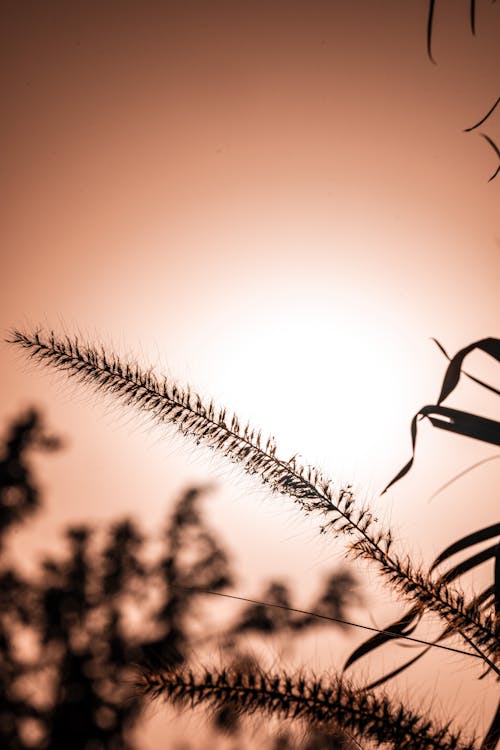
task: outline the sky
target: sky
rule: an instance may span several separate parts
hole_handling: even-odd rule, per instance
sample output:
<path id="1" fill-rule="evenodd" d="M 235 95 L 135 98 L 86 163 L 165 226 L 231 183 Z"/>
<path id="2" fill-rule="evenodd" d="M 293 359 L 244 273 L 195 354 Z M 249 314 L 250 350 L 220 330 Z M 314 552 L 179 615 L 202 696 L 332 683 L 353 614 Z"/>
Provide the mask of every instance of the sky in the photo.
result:
<path id="1" fill-rule="evenodd" d="M 437 337 L 451 354 L 474 340 L 499 334 L 500 176 L 489 182 L 499 158 L 478 131 L 463 133 L 486 113 L 500 93 L 499 4 L 477 2 L 476 35 L 470 33 L 468 3 L 437 2 L 432 43 L 434 65 L 426 55 L 427 2 L 347 2 L 84 2 L 2 3 L 1 46 L 4 113 L 0 123 L 2 149 L 2 260 L 0 315 L 2 339 L 10 327 L 42 326 L 96 340 L 199 389 L 275 435 L 284 456 L 298 452 L 339 481 L 350 480 L 425 561 L 459 536 L 493 522 L 497 461 L 489 462 L 429 504 L 431 492 L 466 466 L 494 454 L 493 448 L 422 426 L 413 473 L 380 500 L 376 495 L 410 455 L 409 421 L 422 405 L 436 401 L 446 362 L 430 338 Z M 280 501 L 261 496 L 232 471 L 111 404 L 31 368 L 3 341 L 0 346 L 0 417 L 3 422 L 31 403 L 42 406 L 51 429 L 66 438 L 66 450 L 39 463 L 48 506 L 27 535 L 33 555 L 55 541 L 64 522 L 134 513 L 152 528 L 162 520 L 170 502 L 188 481 L 216 481 L 220 489 L 209 510 L 213 523 L 228 532 L 246 585 L 272 571 L 302 581 L 344 555 L 341 548 L 319 544 L 314 527 Z M 493 397 L 464 381 L 449 404 L 499 419 Z M 482 682 L 474 695 L 470 721 L 482 727 L 492 696 Z M 498 376 L 486 355 L 473 354 L 467 367 L 486 379 Z M 500 106 L 480 129 L 500 144 Z M 455 693 L 435 678 L 445 709 L 453 704 Z"/>

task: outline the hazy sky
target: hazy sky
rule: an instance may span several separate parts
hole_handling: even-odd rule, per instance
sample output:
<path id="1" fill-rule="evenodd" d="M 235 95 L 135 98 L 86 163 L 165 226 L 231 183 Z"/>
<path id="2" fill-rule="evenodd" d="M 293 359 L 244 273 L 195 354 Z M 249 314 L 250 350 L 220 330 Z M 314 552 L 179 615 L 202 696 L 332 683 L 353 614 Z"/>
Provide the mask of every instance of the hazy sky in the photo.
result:
<path id="1" fill-rule="evenodd" d="M 1 328 L 39 324 L 108 342 L 228 405 L 276 435 L 285 455 L 299 451 L 337 477 L 356 480 L 365 496 L 373 497 L 409 456 L 409 420 L 418 407 L 436 400 L 446 361 L 428 338 L 436 335 L 451 353 L 477 338 L 499 334 L 500 178 L 487 182 L 499 160 L 479 132 L 463 133 L 487 112 L 500 91 L 500 4 L 477 2 L 477 36 L 470 35 L 468 2 L 437 1 L 433 45 L 436 66 L 425 56 L 427 5 L 425 1 L 185 2 L 11 2 L 2 4 L 2 262 L 0 311 Z M 212 477 L 211 465 L 188 448 L 128 422 L 119 410 L 26 366 L 12 350 L 1 344 L 1 422 L 29 403 L 42 404 L 52 429 L 68 437 L 67 451 L 40 463 L 50 511 L 36 523 L 34 545 L 43 549 L 64 521 L 136 512 L 153 525 L 163 517 L 168 498 L 189 479 Z M 494 452 L 490 447 L 423 428 L 414 473 L 384 500 L 382 515 L 397 524 L 413 549 L 428 559 L 457 536 L 494 520 L 493 482 L 499 473 L 493 461 L 429 505 L 426 498 L 455 472 Z M 282 516 L 283 504 L 257 499 L 229 473 L 216 472 L 225 489 L 213 510 L 214 523 L 230 528 L 245 571 L 260 547 L 256 576 L 275 570 L 307 576 L 331 554 L 297 515 Z M 493 400 L 465 382 L 450 404 L 495 417 Z M 500 106 L 482 129 L 500 145 Z M 484 356 L 471 357 L 470 368 L 492 378 L 495 372 Z"/>

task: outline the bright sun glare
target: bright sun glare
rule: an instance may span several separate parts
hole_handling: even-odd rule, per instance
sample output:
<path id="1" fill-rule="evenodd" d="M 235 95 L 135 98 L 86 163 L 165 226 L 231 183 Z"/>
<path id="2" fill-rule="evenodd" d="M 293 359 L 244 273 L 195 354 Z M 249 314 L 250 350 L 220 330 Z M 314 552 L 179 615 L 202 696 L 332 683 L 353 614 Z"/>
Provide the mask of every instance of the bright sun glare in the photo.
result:
<path id="1" fill-rule="evenodd" d="M 414 408 L 415 384 L 408 379 L 409 370 L 394 335 L 389 338 L 379 312 L 377 319 L 367 317 L 365 309 L 345 314 L 342 304 L 302 298 L 297 304 L 275 300 L 271 309 L 262 308 L 247 315 L 242 312 L 225 325 L 224 336 L 210 345 L 211 385 L 227 404 L 277 438 L 280 451 L 284 456 L 300 451 L 309 462 L 318 463 L 335 475 L 341 474 L 367 485 L 383 481 L 394 460 L 396 442 L 400 436 L 401 423 L 407 424 Z"/>

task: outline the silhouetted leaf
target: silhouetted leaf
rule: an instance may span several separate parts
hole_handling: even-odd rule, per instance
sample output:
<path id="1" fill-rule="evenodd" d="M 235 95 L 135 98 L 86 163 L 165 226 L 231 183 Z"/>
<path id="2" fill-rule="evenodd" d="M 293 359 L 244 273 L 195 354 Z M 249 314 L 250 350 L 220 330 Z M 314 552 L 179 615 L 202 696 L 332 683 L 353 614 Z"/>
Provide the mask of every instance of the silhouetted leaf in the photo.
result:
<path id="1" fill-rule="evenodd" d="M 393 678 L 411 666 L 424 656 L 432 646 L 438 644 L 455 633 L 455 630 L 451 627 L 446 627 L 434 641 L 413 658 L 393 670 L 367 685 L 363 689 L 368 690 L 379 686 Z M 392 638 L 381 640 L 376 637 L 368 640 L 352 654 L 344 666 L 344 670 L 358 659 L 386 642 Z M 470 602 L 471 606 L 480 606 L 488 602 L 488 599 L 494 594 L 493 585 L 485 589 Z M 401 638 L 414 631 L 419 623 L 423 613 L 419 610 L 416 614 L 416 620 L 405 633 L 401 632 Z M 397 622 L 388 627 L 389 630 L 396 628 L 398 624 L 409 618 L 412 614 L 412 609 Z M 406 645 L 398 642 L 397 645 L 401 646 Z"/>
<path id="2" fill-rule="evenodd" d="M 434 570 L 440 564 L 453 555 L 469 547 L 492 538 L 500 535 L 500 522 L 481 529 L 458 540 L 441 552 L 430 567 L 430 571 Z"/>
<path id="3" fill-rule="evenodd" d="M 462 364 L 465 358 L 468 354 L 476 349 L 483 351 L 493 357 L 496 361 L 500 361 L 500 340 L 496 338 L 490 337 L 478 341 L 471 344 L 461 350 L 451 359 L 447 370 L 444 377 L 440 395 L 437 402 L 438 406 L 455 389 L 460 377 Z"/>
<path id="4" fill-rule="evenodd" d="M 486 134 L 481 132 L 480 134 L 488 143 L 492 147 L 496 154 L 500 160 L 500 150 L 494 141 Z M 488 182 L 491 182 L 496 176 L 500 170 L 500 164 L 496 170 L 489 179 Z"/>
<path id="5" fill-rule="evenodd" d="M 481 441 L 496 445 L 500 445 L 500 423 L 483 417 L 443 406 L 426 406 L 418 413 L 428 418 L 433 426 L 450 431 L 454 432 L 460 435 L 473 438 Z"/>
<path id="6" fill-rule="evenodd" d="M 394 484 L 407 474 L 413 464 L 415 453 L 417 430 L 417 422 L 419 418 L 426 417 L 430 420 L 433 426 L 496 445 L 500 445 L 500 423 L 486 418 L 442 406 L 442 402 L 455 388 L 459 380 L 463 361 L 467 355 L 475 349 L 482 350 L 500 362 L 500 339 L 489 337 L 473 343 L 459 351 L 450 361 L 444 377 L 440 394 L 436 405 L 429 405 L 422 408 L 412 419 L 411 426 L 412 455 L 410 459 L 391 481 L 384 488 L 382 495 Z M 500 391 L 471 376 L 467 376 L 479 384 L 500 395 Z M 449 358 L 445 350 L 437 340 L 433 339 L 445 356 Z"/>
<path id="7" fill-rule="evenodd" d="M 427 52 L 428 56 L 432 63 L 436 64 L 432 54 L 432 48 L 431 50 L 432 40 L 432 35 L 434 16 L 435 4 L 435 0 L 430 0 L 428 8 L 427 31 Z"/>
<path id="8" fill-rule="evenodd" d="M 415 450 L 417 430 L 417 422 L 420 412 L 413 417 L 411 424 L 411 431 L 412 451 L 412 455 L 410 459 L 394 478 L 389 482 L 381 493 L 381 495 L 385 494 L 390 487 L 406 475 L 411 468 L 414 460 L 415 454 Z"/>
<path id="9" fill-rule="evenodd" d="M 500 102 L 500 97 L 498 97 L 496 101 L 484 116 L 477 122 L 472 126 L 465 129 L 464 128 L 464 132 L 470 132 L 472 131 L 484 123 L 490 116 L 496 108 Z"/>
<path id="10" fill-rule="evenodd" d="M 380 686 L 391 679 L 392 679 L 414 664 L 421 658 L 430 650 L 431 646 L 428 646 L 416 656 L 411 659 L 395 669 L 376 680 L 372 682 L 364 687 L 365 690 L 370 690 Z"/>
<path id="11" fill-rule="evenodd" d="M 403 636 L 407 636 L 416 629 L 422 613 L 421 607 L 417 605 L 413 607 L 404 615 L 398 620 L 385 628 L 383 633 L 378 633 L 367 640 L 352 653 L 344 664 L 343 669 L 346 670 L 359 659 L 388 642 Z"/>
<path id="12" fill-rule="evenodd" d="M 407 474 L 412 467 L 415 456 L 417 429 L 417 422 L 420 417 L 427 417 L 433 426 L 495 445 L 500 445 L 500 423 L 489 419 L 440 405 L 429 405 L 422 408 L 412 419 L 411 426 L 412 455 L 409 461 L 387 485 L 381 493 L 383 495 L 394 484 Z"/>
<path id="13" fill-rule="evenodd" d="M 405 638 L 415 631 L 424 613 L 420 607 L 416 606 L 407 611 L 401 618 L 385 628 L 384 632 L 370 638 L 366 641 L 352 653 L 344 665 L 344 671 L 355 662 L 364 656 L 390 641 L 400 638 Z M 492 557 L 496 549 L 498 554 L 498 544 L 463 562 L 442 574 L 439 579 L 448 583 L 479 564 Z M 425 654 L 428 649 L 424 649 L 420 654 L 394 672 L 383 676 L 376 683 L 372 683 L 365 689 L 376 687 L 402 671 L 415 662 Z M 494 586 L 490 586 L 474 597 L 470 604 L 471 606 L 484 604 L 495 592 Z M 437 644 L 455 632 L 453 628 L 446 628 L 432 643 Z M 496 560 L 498 565 L 498 555 Z"/>
<path id="14" fill-rule="evenodd" d="M 500 395 L 500 391 L 494 387 L 489 384 L 470 374 L 469 372 L 462 370 L 462 374 L 466 377 L 472 381 L 497 395 Z M 451 361 L 451 358 L 441 343 L 435 338 L 431 336 L 431 340 L 437 345 L 440 350 L 449 361 Z"/>
<path id="15" fill-rule="evenodd" d="M 448 582 L 466 573 L 494 556 L 497 546 L 496 544 L 463 561 L 442 575 L 441 578 L 444 582 Z"/>

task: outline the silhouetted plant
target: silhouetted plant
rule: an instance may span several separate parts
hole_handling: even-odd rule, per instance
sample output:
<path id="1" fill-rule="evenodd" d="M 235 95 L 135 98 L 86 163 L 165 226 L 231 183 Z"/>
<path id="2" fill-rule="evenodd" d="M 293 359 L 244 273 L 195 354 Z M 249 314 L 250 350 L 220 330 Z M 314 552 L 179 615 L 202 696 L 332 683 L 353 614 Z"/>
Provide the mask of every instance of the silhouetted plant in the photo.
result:
<path id="1" fill-rule="evenodd" d="M 427 55 L 432 64 L 437 64 L 432 51 L 432 45 L 434 24 L 436 7 L 436 0 L 429 0 L 428 6 L 427 25 Z M 463 129 L 463 132 L 469 133 L 475 130 L 481 125 L 485 123 L 494 112 L 500 102 L 500 97 L 498 97 L 491 107 L 487 111 L 474 125 Z M 469 19 L 470 29 L 473 36 L 476 34 L 476 26 L 477 8 L 476 0 L 469 0 Z M 494 152 L 498 160 L 500 160 L 500 150 L 492 138 L 486 133 L 480 132 L 479 135 L 487 142 Z M 500 163 L 487 181 L 489 182 L 493 181 L 500 171 Z M 490 4 L 496 2 L 496 0 L 490 0 Z"/>
<path id="2" fill-rule="evenodd" d="M 425 406 L 412 418 L 411 429 L 413 453 L 408 462 L 389 483 L 383 492 L 406 475 L 412 466 L 415 453 L 418 421 L 425 416 L 433 426 L 496 445 L 500 445 L 500 425 L 495 421 L 445 406 L 442 402 L 453 392 L 459 381 L 464 360 L 473 350 L 481 350 L 500 362 L 500 347 L 498 339 L 488 338 L 474 343 L 459 351 L 453 358 L 449 358 L 445 350 L 439 342 L 434 341 L 450 362 L 446 372 L 436 405 Z M 460 561 L 440 574 L 435 583 L 436 587 L 444 587 L 488 560 L 495 559 L 495 569 L 494 582 L 475 596 L 468 606 L 473 609 L 489 611 L 492 623 L 497 620 L 500 612 L 500 575 L 498 569 L 500 562 L 500 546 L 497 542 L 489 547 Z M 345 668 L 387 642 L 392 632 L 407 636 L 414 631 L 426 611 L 416 606 L 409 610 L 400 618 L 386 628 L 387 633 L 379 634 L 360 646 L 348 659 Z M 465 536 L 443 550 L 431 564 L 429 572 L 433 573 L 451 558 L 482 542 L 497 538 L 500 534 L 500 524 L 496 523 Z M 400 673 L 428 652 L 429 646 L 415 657 L 392 672 L 378 679 L 372 686 L 379 685 Z M 465 376 L 497 395 L 500 391 L 492 386 L 464 372 Z M 447 626 L 438 637 L 436 643 L 450 636 L 453 631 Z M 497 635 L 496 626 L 492 625 Z"/>
<path id="3" fill-rule="evenodd" d="M 498 625 L 491 596 L 467 598 L 454 583 L 465 569 L 459 566 L 436 578 L 432 570 L 451 554 L 449 547 L 429 571 L 415 564 L 407 553 L 396 552 L 391 529 L 381 527 L 366 505 L 358 503 L 350 486 L 338 487 L 316 468 L 300 465 L 295 457 L 285 460 L 279 457 L 273 439 L 262 439 L 261 433 L 210 402 L 204 402 L 198 394 L 140 368 L 137 364 L 124 362 L 100 348 L 84 345 L 75 339 L 58 339 L 52 334 L 45 336 L 37 331 L 31 334 L 13 331 L 11 341 L 24 348 L 34 360 L 56 368 L 147 413 L 160 423 L 171 423 L 184 435 L 217 451 L 262 481 L 272 491 L 288 496 L 307 514 L 316 513 L 324 517 L 321 532 L 347 536 L 350 556 L 373 562 L 391 589 L 412 605 L 410 612 L 397 623 L 376 636 L 385 640 L 409 636 L 408 618 L 419 619 L 424 612 L 436 613 L 444 623 L 444 631 L 435 642 L 419 641 L 427 645 L 459 652 L 438 642 L 452 635 L 459 635 L 469 650 L 460 652 L 475 657 L 498 676 Z M 353 686 L 346 679 L 334 678 L 325 683 L 309 677 L 267 673 L 258 669 L 239 671 L 209 669 L 198 673 L 171 664 L 143 669 L 138 684 L 144 694 L 165 695 L 175 701 L 209 704 L 218 707 L 228 701 L 244 713 L 260 710 L 287 716 L 302 717 L 310 722 L 341 727 L 357 736 L 396 748 L 447 748 L 472 747 L 472 743 L 449 731 L 448 725 L 440 727 L 384 694 Z M 443 407 L 441 403 L 459 380 L 463 358 L 476 346 L 500 360 L 500 342 L 496 339 L 486 339 L 459 352 L 450 362 L 438 404 L 424 409 L 420 414 L 435 419 L 436 424 L 463 434 L 479 436 L 482 428 L 498 444 L 500 438 L 500 424 Z M 280 609 L 288 607 L 286 590 L 275 586 L 270 593 L 277 601 L 272 605 Z M 493 726 L 483 744 L 483 748 L 493 748 L 497 739 Z M 276 618 L 267 617 L 265 626 L 269 631 L 275 626 Z M 241 627 L 254 627 L 251 611 Z M 375 637 L 364 651 L 373 650 Z M 465 549 L 469 542 L 462 540 L 457 544 Z M 284 620 L 289 628 L 292 621 L 289 617 Z"/>

